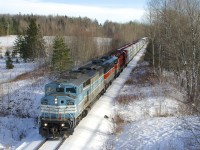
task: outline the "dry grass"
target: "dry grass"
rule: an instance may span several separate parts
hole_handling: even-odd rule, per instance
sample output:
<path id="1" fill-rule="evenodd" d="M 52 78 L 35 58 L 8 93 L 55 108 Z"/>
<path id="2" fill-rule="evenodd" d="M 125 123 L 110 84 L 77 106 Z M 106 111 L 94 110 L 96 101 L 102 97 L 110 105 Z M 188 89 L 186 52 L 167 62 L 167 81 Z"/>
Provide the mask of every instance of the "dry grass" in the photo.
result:
<path id="1" fill-rule="evenodd" d="M 140 98 L 136 95 L 119 95 L 116 99 L 118 103 L 122 105 L 126 105 L 135 100 L 138 100 Z"/>
<path id="2" fill-rule="evenodd" d="M 125 84 L 130 85 L 134 84 L 134 81 L 130 78 L 128 78 L 125 83 Z"/>
<path id="3" fill-rule="evenodd" d="M 147 72 L 145 73 L 141 76 L 140 77 L 139 79 L 138 77 L 138 82 L 136 83 L 140 84 L 143 84 L 148 83 L 148 84 L 153 86 L 153 85 L 157 84 L 159 80 L 158 76 L 151 72 Z"/>
<path id="4" fill-rule="evenodd" d="M 123 128 L 125 121 L 120 115 L 121 114 L 116 113 L 112 119 L 114 124 L 113 125 L 113 134 L 118 135 L 116 134 L 120 134 L 123 130 Z"/>
<path id="5" fill-rule="evenodd" d="M 15 82 L 21 80 L 25 80 L 34 78 L 38 78 L 45 75 L 49 74 L 50 70 L 48 67 L 45 67 L 41 68 L 28 72 L 22 74 L 18 76 L 14 79 L 11 81 Z"/>
<path id="6" fill-rule="evenodd" d="M 157 75 L 157 73 L 156 75 L 153 71 L 153 68 L 152 68 L 148 66 L 142 66 L 140 67 L 141 66 L 137 67 L 132 71 L 131 76 L 127 81 L 128 85 L 129 83 L 131 84 L 135 84 L 135 85 L 139 84 L 143 84 L 156 85 L 154 84 L 158 83 L 159 79 Z"/>

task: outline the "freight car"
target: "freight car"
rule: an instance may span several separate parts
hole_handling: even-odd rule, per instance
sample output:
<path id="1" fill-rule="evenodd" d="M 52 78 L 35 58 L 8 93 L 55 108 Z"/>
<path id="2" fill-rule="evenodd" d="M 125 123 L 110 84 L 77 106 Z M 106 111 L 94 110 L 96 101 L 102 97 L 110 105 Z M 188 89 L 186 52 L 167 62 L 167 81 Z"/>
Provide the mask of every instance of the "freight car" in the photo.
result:
<path id="1" fill-rule="evenodd" d="M 144 38 L 138 41 L 128 44 L 118 49 L 111 54 L 92 61 L 81 67 L 76 70 L 72 71 L 68 73 L 62 73 L 58 81 L 52 82 L 45 85 L 45 96 L 41 100 L 41 115 L 39 119 L 39 133 L 44 137 L 59 137 L 72 134 L 74 129 L 81 119 L 87 115 L 89 109 L 92 104 L 96 100 L 105 92 L 108 87 L 112 82 L 120 73 L 129 62 L 144 45 L 148 39 Z"/>

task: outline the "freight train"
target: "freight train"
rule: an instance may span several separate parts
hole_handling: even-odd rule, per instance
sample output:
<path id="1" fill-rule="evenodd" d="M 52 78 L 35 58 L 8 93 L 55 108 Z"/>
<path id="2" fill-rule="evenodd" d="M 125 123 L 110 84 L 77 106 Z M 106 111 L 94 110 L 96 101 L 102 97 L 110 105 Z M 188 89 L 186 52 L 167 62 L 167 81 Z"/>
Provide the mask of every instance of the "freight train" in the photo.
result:
<path id="1" fill-rule="evenodd" d="M 45 85 L 45 96 L 41 100 L 41 114 L 39 118 L 39 134 L 44 137 L 58 137 L 67 136 L 72 134 L 76 126 L 82 118 L 86 116 L 92 104 L 96 100 L 103 94 L 115 78 L 119 76 L 119 75 L 127 65 L 133 58 L 142 48 L 147 42 L 147 38 L 142 38 L 142 39 L 126 45 L 114 51 L 108 55 L 102 57 L 97 59 L 92 60 L 85 65 L 75 70 L 61 74 L 59 80 L 49 83 Z"/>

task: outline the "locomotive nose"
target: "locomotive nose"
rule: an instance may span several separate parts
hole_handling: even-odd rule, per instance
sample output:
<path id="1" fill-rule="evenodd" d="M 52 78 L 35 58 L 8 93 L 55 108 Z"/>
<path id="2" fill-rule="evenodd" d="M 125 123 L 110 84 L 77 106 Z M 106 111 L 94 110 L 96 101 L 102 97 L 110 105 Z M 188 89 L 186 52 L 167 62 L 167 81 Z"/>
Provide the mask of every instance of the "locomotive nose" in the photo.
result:
<path id="1" fill-rule="evenodd" d="M 41 100 L 41 104 L 44 105 L 52 105 L 53 106 L 58 105 L 58 100 L 57 96 L 55 96 L 51 95 L 50 97 L 50 95 L 45 97 Z"/>

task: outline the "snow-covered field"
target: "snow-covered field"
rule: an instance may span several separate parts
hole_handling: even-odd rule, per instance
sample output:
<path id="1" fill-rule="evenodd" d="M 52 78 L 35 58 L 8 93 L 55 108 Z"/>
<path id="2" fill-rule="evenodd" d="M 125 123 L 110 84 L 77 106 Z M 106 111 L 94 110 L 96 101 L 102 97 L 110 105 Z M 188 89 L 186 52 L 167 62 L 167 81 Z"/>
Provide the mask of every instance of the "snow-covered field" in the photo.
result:
<path id="1" fill-rule="evenodd" d="M 0 59 L 0 83 L 4 83 L 13 79 L 19 75 L 20 75 L 27 72 L 31 71 L 38 67 L 37 63 L 15 63 L 15 62 L 13 63 L 14 67 L 13 69 L 6 69 L 6 60 L 4 59 Z"/>
<path id="2" fill-rule="evenodd" d="M 179 117 L 181 118 L 173 117 L 162 117 L 154 118 L 156 117 L 152 118 L 143 119 L 129 123 L 125 125 L 122 134 L 118 135 L 118 136 L 113 138 L 112 141 L 113 146 L 112 144 L 113 149 L 136 149 L 153 150 L 157 149 L 164 150 L 176 150 L 174 149 L 180 150 L 199 149 L 199 133 L 200 135 L 199 126 L 199 122 L 200 122 L 198 117 Z"/>
<path id="3" fill-rule="evenodd" d="M 7 148 L 12 147 L 12 149 L 16 149 L 13 147 L 18 143 L 24 138 L 37 128 L 38 124 L 37 122 L 37 118 L 40 112 L 39 109 L 40 99 L 43 95 L 44 90 L 44 86 L 48 81 L 45 76 L 40 78 L 34 77 L 35 76 L 30 74 L 29 79 L 17 81 L 13 82 L 12 80 L 19 75 L 33 70 L 38 67 L 37 63 L 14 63 L 14 69 L 6 69 L 5 60 L 1 58 L 0 61 L 0 148 Z M 0 55 L 4 56 L 6 50 L 11 50 L 13 43 L 15 40 L 16 36 L 7 36 L 5 37 L 0 37 Z"/>
<path id="4" fill-rule="evenodd" d="M 3 56 L 4 58 L 0 58 L 0 84 L 3 83 L 4 83 L 13 79 L 19 75 L 23 74 L 23 73 L 31 71 L 38 67 L 38 64 L 36 63 L 22 63 L 22 60 L 19 59 L 19 62 L 21 63 L 16 63 L 16 59 L 13 59 L 13 63 L 14 67 L 13 69 L 6 69 L 6 64 L 5 53 L 7 50 L 11 52 L 12 52 L 13 46 L 14 43 L 17 36 L 13 35 L 9 35 L 11 36 L 0 36 L 0 57 Z"/>
<path id="5" fill-rule="evenodd" d="M 2 144 L 5 147 L 15 146 L 18 143 L 24 138 L 26 137 L 34 130 L 38 127 L 38 123 L 37 118 L 38 117 L 40 112 L 39 108 L 40 102 L 41 97 L 44 95 L 44 85 L 49 81 L 43 77 L 44 78 L 32 78 L 28 80 L 4 83 L 0 85 L 0 140 L 0 148 Z"/>
<path id="6" fill-rule="evenodd" d="M 199 116 L 187 116 L 187 108 L 184 102 L 184 94 L 179 91 L 172 85 L 168 84 L 168 82 L 164 80 L 160 83 L 156 76 L 153 76 L 153 73 L 147 63 L 140 63 L 131 73 L 131 74 L 115 101 L 114 115 L 119 118 L 114 118 L 113 133 L 110 137 L 106 142 L 106 149 L 148 149 L 154 150 L 155 149 L 162 149 L 166 150 L 177 149 L 200 149 L 200 120 Z"/>
<path id="7" fill-rule="evenodd" d="M 175 89 L 177 88 L 165 82 L 159 82 L 152 76 L 147 62 L 136 65 L 145 52 L 144 48 L 128 65 L 120 75 L 113 83 L 102 97 L 95 103 L 87 116 L 77 126 L 73 135 L 69 136 L 60 149 L 82 150 L 89 149 L 162 149 L 200 149 L 200 120 L 198 116 L 190 116 L 184 115 L 186 108 L 184 104 L 184 95 Z M 44 85 L 50 81 L 45 77 L 35 78 L 33 75 L 31 78 L 14 82 L 10 82 L 0 83 L 0 149 L 4 149 L 31 150 L 37 147 L 43 139 L 38 133 L 37 118 L 40 112 L 39 110 L 40 100 L 44 93 Z M 29 68 L 25 72 L 29 70 L 33 64 L 28 65 L 21 63 L 20 67 L 16 67 L 16 72 L 22 68 Z M 55 142 L 51 142 L 45 149 L 50 149 Z M 0 67 L 2 73 L 6 73 L 5 67 Z M 18 73 L 12 77 L 6 79 L 10 80 L 19 74 Z"/>
<path id="8" fill-rule="evenodd" d="M 10 36 L 0 36 L 0 54 L 4 54 L 6 50 L 8 50 L 13 46 L 13 42 L 14 43 L 17 36 L 13 35 L 8 35 Z"/>

